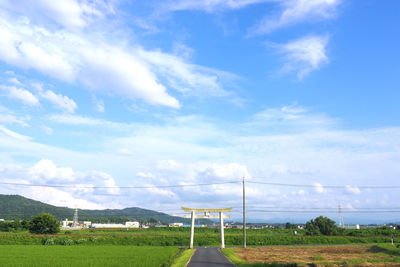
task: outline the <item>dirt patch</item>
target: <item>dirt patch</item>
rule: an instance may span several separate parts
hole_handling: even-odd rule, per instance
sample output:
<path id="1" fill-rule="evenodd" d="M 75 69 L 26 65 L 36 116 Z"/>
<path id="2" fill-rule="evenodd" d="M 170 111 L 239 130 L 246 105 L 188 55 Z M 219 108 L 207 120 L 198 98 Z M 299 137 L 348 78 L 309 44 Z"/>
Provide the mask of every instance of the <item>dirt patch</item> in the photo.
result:
<path id="1" fill-rule="evenodd" d="M 358 246 L 295 246 L 273 247 L 239 248 L 234 249 L 237 256 L 250 263 L 261 262 L 265 262 L 270 263 L 274 262 L 281 263 L 296 263 L 305 266 L 400 266 L 400 262 L 391 262 L 396 257 L 384 253 L 374 252 L 371 245 L 360 245 Z M 380 261 L 378 262 L 370 263 L 367 261 Z"/>

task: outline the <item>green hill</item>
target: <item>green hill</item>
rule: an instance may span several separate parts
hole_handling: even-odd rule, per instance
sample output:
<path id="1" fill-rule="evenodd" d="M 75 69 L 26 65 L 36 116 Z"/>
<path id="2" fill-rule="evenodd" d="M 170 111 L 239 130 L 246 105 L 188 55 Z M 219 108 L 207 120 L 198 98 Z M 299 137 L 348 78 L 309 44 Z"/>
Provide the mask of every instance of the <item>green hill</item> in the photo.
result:
<path id="1" fill-rule="evenodd" d="M 60 220 L 67 218 L 71 220 L 73 217 L 74 209 L 54 206 L 17 195 L 0 195 L 0 219 L 12 220 L 13 219 L 29 219 L 33 216 L 42 213 L 50 213 Z M 88 220 L 94 222 L 123 222 L 127 220 L 141 220 L 141 219 L 149 221 L 151 219 L 167 223 L 177 222 L 190 223 L 189 219 L 184 219 L 180 217 L 172 216 L 167 214 L 146 209 L 143 209 L 135 207 L 120 209 L 90 210 L 79 210 L 79 220 Z M 212 220 L 198 220 L 198 223 L 207 224 L 211 224 Z"/>

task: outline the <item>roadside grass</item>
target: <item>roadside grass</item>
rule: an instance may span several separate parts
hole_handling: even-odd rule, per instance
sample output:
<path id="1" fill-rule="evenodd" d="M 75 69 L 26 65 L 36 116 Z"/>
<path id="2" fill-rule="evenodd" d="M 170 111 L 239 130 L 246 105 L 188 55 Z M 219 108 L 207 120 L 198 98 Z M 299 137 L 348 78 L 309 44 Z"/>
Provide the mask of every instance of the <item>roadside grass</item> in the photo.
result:
<path id="1" fill-rule="evenodd" d="M 293 246 L 271 247 L 256 247 L 244 249 L 242 248 L 231 248 L 223 249 L 222 252 L 234 263 L 239 267 L 270 266 L 282 267 L 293 266 L 400 266 L 400 249 L 390 244 L 372 244 L 368 245 L 334 246 Z"/>
<path id="2" fill-rule="evenodd" d="M 30 266 L 37 267 L 70 266 L 74 267 L 83 266 L 116 266 L 159 267 L 168 266 L 173 260 L 175 256 L 180 250 L 176 247 L 145 247 L 123 246 L 65 246 L 9 245 L 2 245 L 0 248 L 0 266 Z"/>
<path id="3" fill-rule="evenodd" d="M 232 248 L 224 248 L 226 249 L 221 249 L 222 253 L 226 255 L 230 261 L 232 261 L 236 266 L 241 267 L 295 267 L 298 265 L 296 264 L 282 264 L 274 262 L 270 263 L 261 262 L 249 263 L 235 254 L 235 250 Z"/>
<path id="4" fill-rule="evenodd" d="M 171 267 L 185 267 L 190 260 L 193 255 L 195 251 L 195 249 L 186 249 L 175 259 L 173 265 L 172 263 Z"/>

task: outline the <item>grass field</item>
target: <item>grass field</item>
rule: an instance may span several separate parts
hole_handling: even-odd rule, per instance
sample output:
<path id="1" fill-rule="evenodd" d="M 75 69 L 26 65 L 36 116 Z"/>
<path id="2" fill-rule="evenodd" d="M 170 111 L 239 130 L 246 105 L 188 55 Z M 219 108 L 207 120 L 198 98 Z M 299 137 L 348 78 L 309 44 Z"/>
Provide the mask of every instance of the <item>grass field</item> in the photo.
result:
<path id="1" fill-rule="evenodd" d="M 162 228 L 140 229 L 132 229 L 128 231 L 123 229 L 113 230 L 99 230 L 87 229 L 79 231 L 63 231 L 57 235 L 51 236 L 33 235 L 27 232 L 0 232 L 0 245 L 42 245 L 45 239 L 53 239 L 55 245 L 64 245 L 69 242 L 69 245 L 120 245 L 143 246 L 189 246 L 190 228 L 185 227 L 183 228 Z M 306 236 L 304 232 L 299 230 L 297 236 L 293 235 L 293 230 L 287 229 L 248 229 L 247 234 L 247 244 L 253 246 L 284 245 L 317 244 L 337 244 L 372 243 L 387 243 L 391 242 L 390 236 L 386 233 L 377 233 L 369 231 L 362 231 L 354 232 L 358 235 L 326 236 Z M 194 246 L 218 246 L 220 242 L 220 236 L 219 229 L 207 228 L 195 228 Z M 225 239 L 226 245 L 236 246 L 240 246 L 243 242 L 241 229 L 225 229 Z"/>
<path id="2" fill-rule="evenodd" d="M 340 246 L 279 246 L 273 247 L 237 248 L 232 248 L 224 249 L 223 252 L 235 263 L 240 267 L 261 266 L 359 266 L 400 266 L 400 249 L 388 244 L 362 245 Z"/>
<path id="3" fill-rule="evenodd" d="M 31 245 L 27 246 L 23 245 L 2 245 L 0 248 L 0 266 L 76 266 L 133 266 L 142 267 L 169 266 L 172 262 L 180 250 L 176 247 L 146 247 L 124 246 L 68 246 L 53 246 Z"/>

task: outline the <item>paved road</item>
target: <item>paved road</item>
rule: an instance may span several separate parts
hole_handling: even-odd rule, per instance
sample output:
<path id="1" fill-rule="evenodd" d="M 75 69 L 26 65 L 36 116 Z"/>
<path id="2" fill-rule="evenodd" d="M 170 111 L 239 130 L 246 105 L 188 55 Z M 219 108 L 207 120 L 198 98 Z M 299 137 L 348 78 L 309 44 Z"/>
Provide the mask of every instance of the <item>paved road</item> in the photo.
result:
<path id="1" fill-rule="evenodd" d="M 190 261 L 188 265 L 188 267 L 235 267 L 235 265 L 231 262 L 222 254 L 218 248 L 212 247 L 208 247 L 204 248 L 197 248 L 195 253 Z"/>

